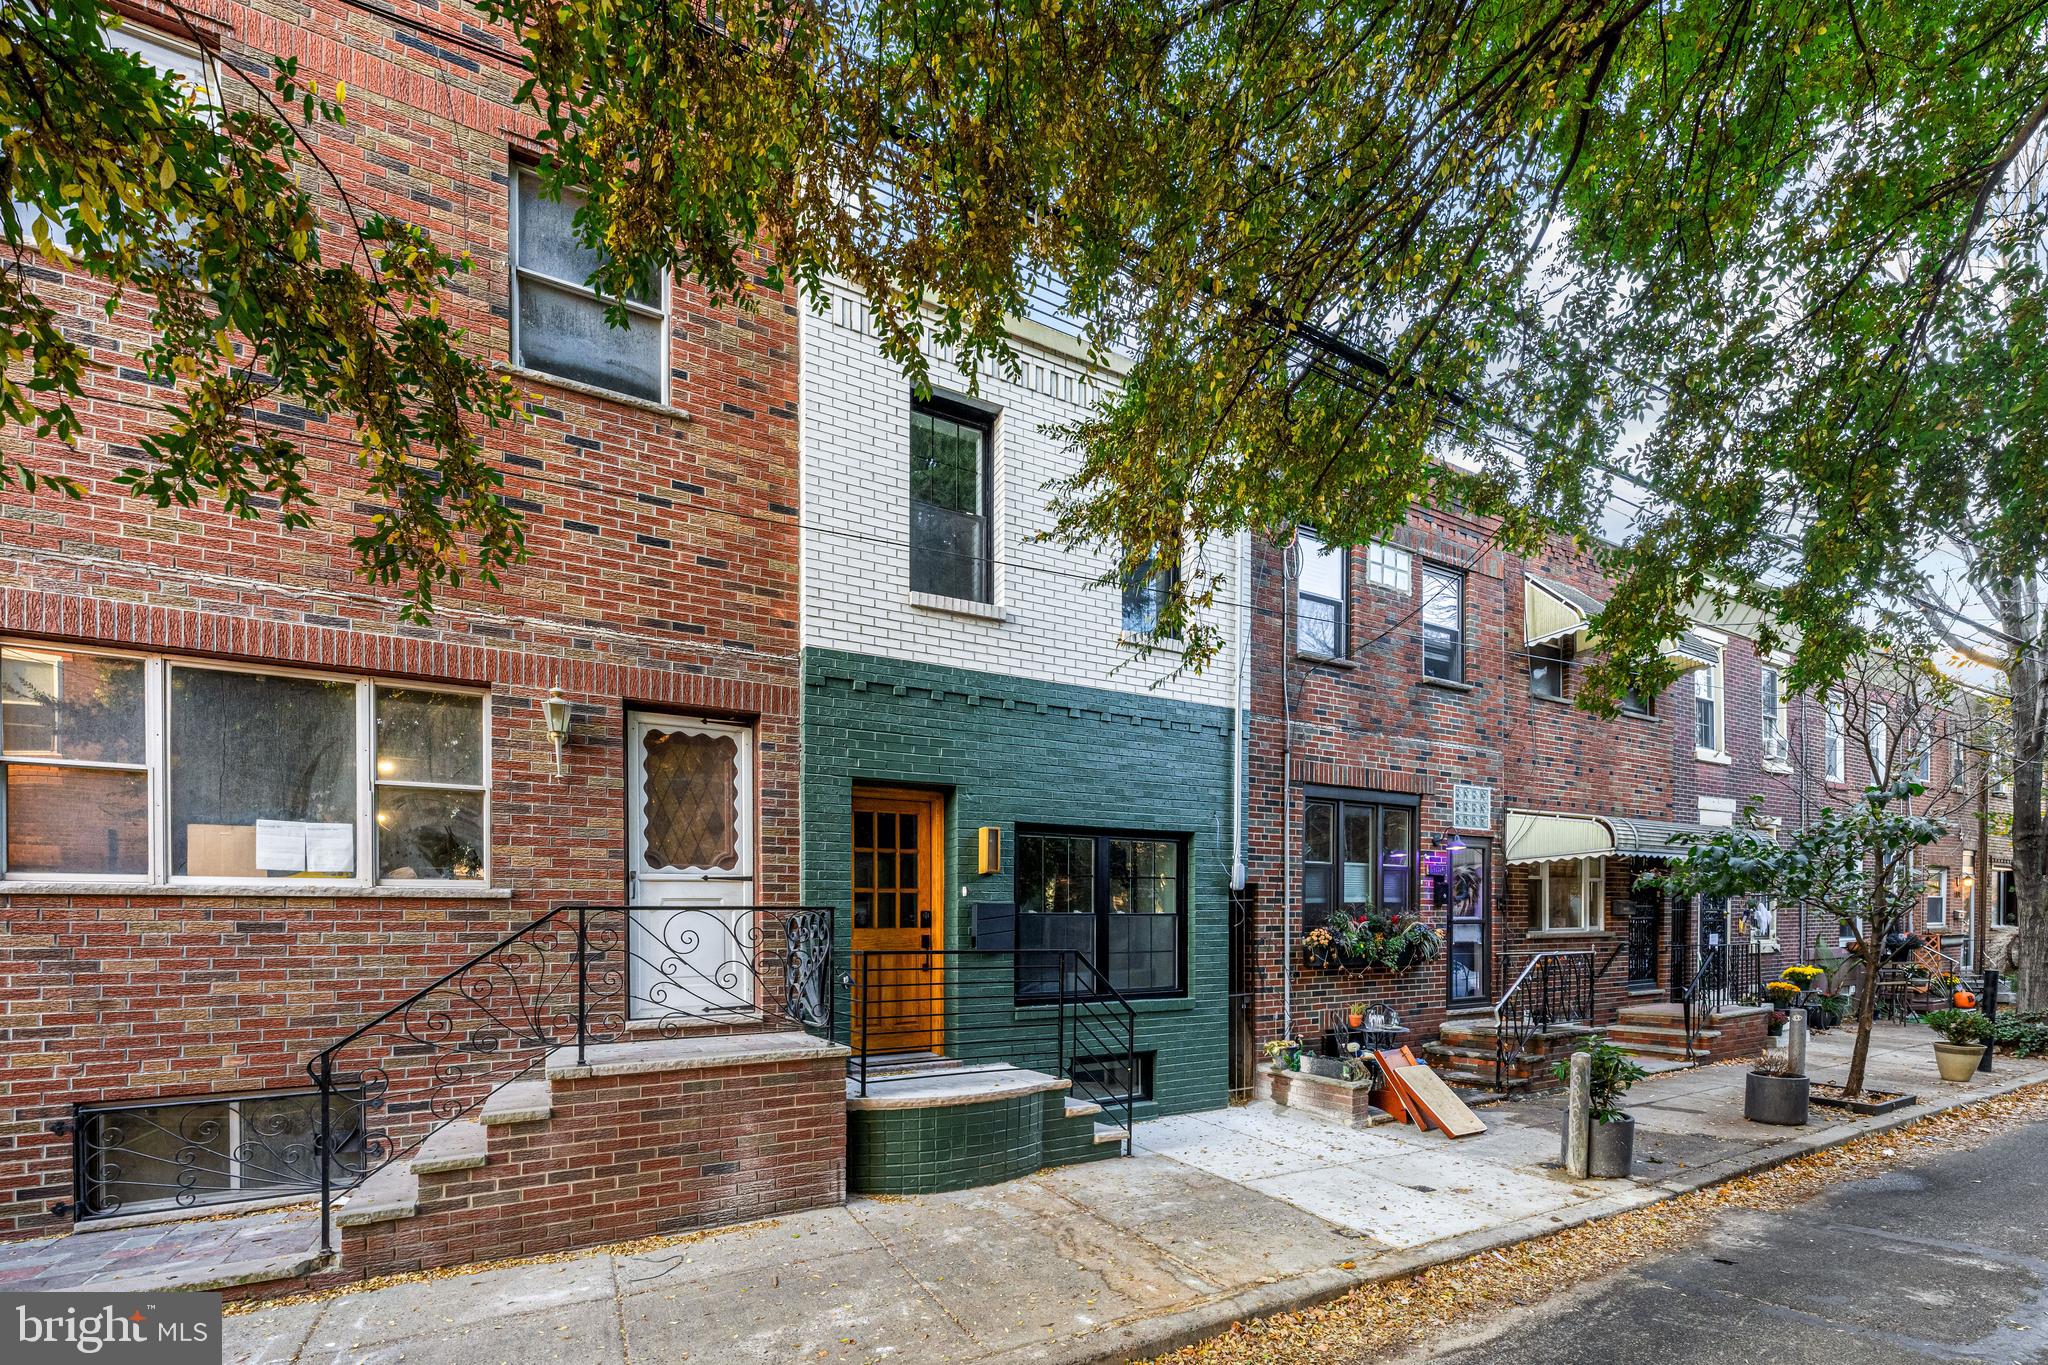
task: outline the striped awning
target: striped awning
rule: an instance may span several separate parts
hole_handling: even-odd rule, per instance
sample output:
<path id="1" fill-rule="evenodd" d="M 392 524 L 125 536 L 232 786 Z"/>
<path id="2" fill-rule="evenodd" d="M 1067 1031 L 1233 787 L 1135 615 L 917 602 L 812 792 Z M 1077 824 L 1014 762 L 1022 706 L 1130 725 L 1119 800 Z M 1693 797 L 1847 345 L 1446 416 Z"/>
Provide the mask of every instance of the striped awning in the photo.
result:
<path id="1" fill-rule="evenodd" d="M 1540 813 L 1509 810 L 1505 816 L 1504 856 L 1509 865 L 1612 855 L 1615 850 L 1614 834 L 1609 826 L 1597 817 Z"/>
<path id="2" fill-rule="evenodd" d="M 1532 647 L 1570 637 L 1581 647 L 1588 645 L 1591 634 L 1590 621 L 1605 605 L 1577 589 L 1525 573 L 1525 644 Z"/>

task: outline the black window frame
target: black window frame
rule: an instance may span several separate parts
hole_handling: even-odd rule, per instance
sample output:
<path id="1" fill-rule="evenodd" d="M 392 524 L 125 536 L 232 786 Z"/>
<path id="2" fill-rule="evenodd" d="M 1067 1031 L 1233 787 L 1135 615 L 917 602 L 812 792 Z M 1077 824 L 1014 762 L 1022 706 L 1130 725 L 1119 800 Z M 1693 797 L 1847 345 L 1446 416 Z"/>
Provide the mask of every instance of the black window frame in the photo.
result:
<path id="1" fill-rule="evenodd" d="M 1311 526 L 1297 526 L 1295 533 L 1294 595 L 1295 615 L 1293 647 L 1302 657 L 1344 659 L 1349 657 L 1350 548 L 1339 545 L 1333 545 Z M 1302 561 L 1300 543 L 1303 536 L 1314 539 L 1325 553 L 1334 552 L 1337 558 L 1340 597 L 1336 599 L 1307 591 L 1303 586 Z M 1334 628 L 1335 650 L 1329 653 L 1306 647 L 1302 635 L 1302 604 L 1304 600 L 1334 606 L 1336 615 Z"/>
<path id="2" fill-rule="evenodd" d="M 1386 810 L 1405 810 L 1409 819 L 1409 873 L 1405 903 L 1394 912 L 1411 918 L 1419 914 L 1421 870 L 1420 859 L 1420 798 L 1409 794 L 1346 788 L 1304 786 L 1297 857 L 1302 861 L 1298 905 L 1302 932 L 1326 925 L 1337 909 L 1344 904 L 1341 871 L 1346 861 L 1344 856 L 1345 812 L 1350 807 L 1373 807 L 1379 811 L 1373 822 L 1375 844 L 1383 843 Z M 1327 903 L 1312 908 L 1309 897 L 1309 827 L 1311 807 L 1319 804 L 1333 806 Z M 1383 909 L 1377 890 L 1372 898 L 1374 908 Z"/>
<path id="3" fill-rule="evenodd" d="M 1466 572 L 1453 566 L 1427 561 L 1421 565 L 1419 578 L 1420 600 L 1417 615 L 1421 645 L 1421 676 L 1427 681 L 1463 684 L 1467 681 L 1466 652 Z M 1432 576 L 1448 579 L 1454 587 L 1456 596 L 1457 625 L 1453 672 L 1447 676 L 1432 672 L 1429 645 L 1430 632 L 1435 628 L 1428 621 Z"/>
<path id="4" fill-rule="evenodd" d="M 1994 869 L 1994 889 L 1996 898 L 1992 907 L 1992 927 L 2018 929 L 2017 883 L 2015 869 L 2007 868 Z"/>
<path id="5" fill-rule="evenodd" d="M 1013 886 L 1016 899 L 1016 939 L 1019 953 L 1015 994 L 1018 1005 L 1054 1003 L 1057 997 L 1046 988 L 1026 986 L 1029 961 L 1028 925 L 1037 915 L 1026 910 L 1022 883 L 1025 842 L 1034 837 L 1093 840 L 1094 945 L 1090 956 L 1097 973 L 1072 983 L 1076 999 L 1111 999 L 1109 990 L 1097 990 L 1097 983 L 1106 983 L 1125 1000 L 1186 998 L 1191 974 L 1189 957 L 1191 836 L 1185 833 L 1145 829 L 1081 827 L 1046 824 L 1019 824 L 1014 831 Z M 1116 840 L 1139 840 L 1173 845 L 1175 852 L 1176 909 L 1174 914 L 1175 982 L 1170 988 L 1127 989 L 1113 981 L 1110 965 L 1110 845 Z"/>
<path id="6" fill-rule="evenodd" d="M 993 605 L 995 597 L 994 528 L 995 441 L 998 413 L 937 395 L 922 399 L 912 394 L 910 409 L 912 422 L 920 414 L 975 429 L 980 433 L 980 528 L 977 563 L 980 592 L 966 597 L 920 585 L 917 580 L 917 549 L 915 504 L 924 501 L 908 488 L 906 509 L 910 514 L 909 539 L 909 573 L 911 590 L 931 596 Z M 912 470 L 914 428 L 905 447 L 906 471 Z M 957 509 L 937 508 L 958 516 Z"/>

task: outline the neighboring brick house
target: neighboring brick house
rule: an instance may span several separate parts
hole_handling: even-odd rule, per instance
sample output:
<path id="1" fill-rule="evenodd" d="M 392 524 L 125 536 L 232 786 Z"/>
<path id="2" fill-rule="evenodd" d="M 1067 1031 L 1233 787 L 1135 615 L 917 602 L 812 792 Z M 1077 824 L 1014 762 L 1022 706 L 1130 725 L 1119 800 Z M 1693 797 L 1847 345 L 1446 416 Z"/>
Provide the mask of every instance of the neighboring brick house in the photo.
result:
<path id="1" fill-rule="evenodd" d="M 853 984 L 840 1002 L 846 1034 L 864 1060 L 893 1062 L 898 1092 L 929 1070 L 933 1050 L 1050 1072 L 1067 1064 L 1078 1089 L 1132 1099 L 1139 1115 L 1211 1107 L 1225 1100 L 1225 945 L 1231 866 L 1234 626 L 1224 610 L 1222 664 L 1197 676 L 1168 647 L 1147 656 L 1138 644 L 1156 616 L 1156 584 L 1106 585 L 1114 559 L 1039 541 L 1053 525 L 1050 484 L 1070 473 L 1072 456 L 1043 428 L 1075 420 L 1116 377 L 1091 367 L 1084 348 L 1051 328 L 1021 320 L 1013 329 L 1022 364 L 1015 376 L 985 375 L 974 393 L 948 362 L 935 363 L 928 399 L 881 353 L 860 298 L 836 290 L 830 310 L 804 319 L 804 873 L 807 898 L 838 907 Z M 1095 973 L 1076 984 L 1094 1009 L 1114 995 L 1130 1002 L 1134 1070 L 1121 1037 L 1075 1038 L 1057 1006 L 1054 950 L 1083 953 Z M 872 1147 L 922 1141 L 900 1115 L 855 1109 L 850 1140 L 854 1176 L 916 1186 L 958 1177 L 933 1170 L 891 1177 Z M 1037 1122 L 1035 1102 L 1015 1099 L 1000 1114 L 989 1172 L 1015 1165 Z M 996 1102 L 970 1085 L 955 1100 L 987 1107 Z M 877 1079 L 867 1103 L 887 1102 Z"/>
<path id="2" fill-rule="evenodd" d="M 413 219 L 477 262 L 448 303 L 451 318 L 531 392 L 527 421 L 487 436 L 526 524 L 527 556 L 496 590 L 472 582 L 442 594 L 430 625 L 402 622 L 397 596 L 356 578 L 348 525 L 367 516 L 345 429 L 280 406 L 261 417 L 302 439 L 323 511 L 309 532 L 229 518 L 211 507 L 152 510 L 115 490 L 161 395 L 124 367 L 145 322 L 132 300 L 109 320 L 88 288 L 46 286 L 98 360 L 79 449 L 23 452 L 80 479 L 85 498 L 9 496 L 0 551 L 0 645 L 5 661 L 4 1029 L 0 1074 L 0 1237 L 50 1232 L 82 1216 L 265 1190 L 265 1173 L 225 1155 L 237 1132 L 307 1137 L 307 1058 L 350 1028 L 556 904 L 577 899 L 793 904 L 797 898 L 798 532 L 796 307 L 771 294 L 751 316 L 709 308 L 690 283 L 672 280 L 628 332 L 598 329 L 564 208 L 535 200 L 518 160 L 533 119 L 513 100 L 522 72 L 488 30 L 322 1 L 313 5 L 218 2 L 198 20 L 233 63 L 261 72 L 273 54 L 298 57 L 303 78 L 348 82 L 348 127 L 318 133 L 318 150 L 363 208 Z M 195 1106 L 152 1114 L 153 1146 L 74 1184 L 73 1108 L 167 1100 Z M 129 36 L 151 60 L 197 67 L 170 16 L 142 0 Z M 543 712 L 552 688 L 574 706 L 559 775 Z"/>

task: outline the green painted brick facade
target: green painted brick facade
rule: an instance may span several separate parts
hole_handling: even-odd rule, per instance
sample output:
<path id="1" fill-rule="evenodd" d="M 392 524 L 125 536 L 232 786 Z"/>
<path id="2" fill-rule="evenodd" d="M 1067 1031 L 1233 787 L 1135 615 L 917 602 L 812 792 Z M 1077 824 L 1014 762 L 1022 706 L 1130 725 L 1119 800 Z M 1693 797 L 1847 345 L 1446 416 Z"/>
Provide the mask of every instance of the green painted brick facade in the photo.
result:
<path id="1" fill-rule="evenodd" d="M 803 706 L 802 857 L 805 903 L 837 907 L 839 950 L 848 948 L 852 789 L 856 784 L 895 785 L 946 792 L 946 908 L 942 947 L 958 950 L 971 946 L 971 903 L 1014 901 L 1011 857 L 1019 824 L 1074 830 L 1139 831 L 1187 839 L 1186 996 L 1136 1001 L 1136 1050 L 1155 1054 L 1153 1102 L 1138 1105 L 1137 1117 L 1220 1106 L 1227 1101 L 1227 947 L 1232 713 L 1228 709 L 871 656 L 807 649 Z M 976 876 L 975 831 L 984 825 L 1002 828 L 1005 855 L 1002 873 Z"/>
<path id="2" fill-rule="evenodd" d="M 1093 1117 L 1065 1115 L 1065 1092 L 1038 1092 L 968 1105 L 856 1110 L 848 1114 L 848 1189 L 857 1194 L 923 1194 L 970 1188 L 1026 1176 L 1044 1167 L 1075 1164 L 1121 1154 L 1121 1144 L 1095 1141 Z"/>

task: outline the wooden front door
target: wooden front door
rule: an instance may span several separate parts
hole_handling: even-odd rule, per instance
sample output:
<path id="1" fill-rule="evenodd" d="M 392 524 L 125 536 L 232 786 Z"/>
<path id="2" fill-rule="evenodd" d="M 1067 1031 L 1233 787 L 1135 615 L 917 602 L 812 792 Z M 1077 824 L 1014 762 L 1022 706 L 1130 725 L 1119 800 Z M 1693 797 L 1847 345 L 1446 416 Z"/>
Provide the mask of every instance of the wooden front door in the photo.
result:
<path id="1" fill-rule="evenodd" d="M 943 955 L 936 951 L 943 943 L 942 798 L 934 794 L 856 789 L 852 806 L 851 945 L 854 956 L 854 1046 L 866 1056 L 895 1052 L 937 1052 L 943 1049 Z"/>

